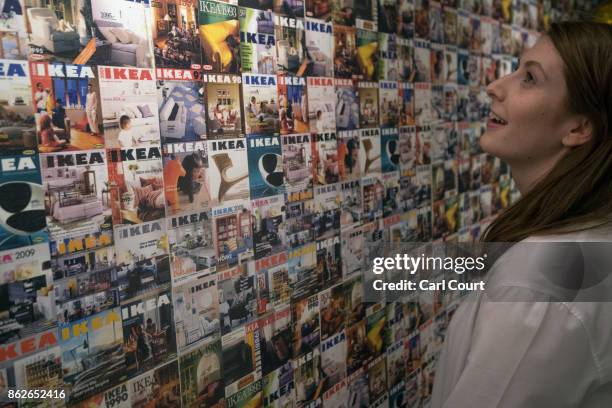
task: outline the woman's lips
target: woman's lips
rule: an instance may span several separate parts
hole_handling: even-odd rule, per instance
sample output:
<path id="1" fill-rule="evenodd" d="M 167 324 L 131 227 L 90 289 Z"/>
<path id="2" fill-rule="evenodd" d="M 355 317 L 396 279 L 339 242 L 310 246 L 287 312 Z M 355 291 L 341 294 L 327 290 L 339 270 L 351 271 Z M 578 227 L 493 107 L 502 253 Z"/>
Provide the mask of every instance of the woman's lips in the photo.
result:
<path id="1" fill-rule="evenodd" d="M 494 121 L 494 120 L 489 118 L 487 122 L 487 129 L 496 129 L 501 128 L 506 126 L 507 125 Z"/>

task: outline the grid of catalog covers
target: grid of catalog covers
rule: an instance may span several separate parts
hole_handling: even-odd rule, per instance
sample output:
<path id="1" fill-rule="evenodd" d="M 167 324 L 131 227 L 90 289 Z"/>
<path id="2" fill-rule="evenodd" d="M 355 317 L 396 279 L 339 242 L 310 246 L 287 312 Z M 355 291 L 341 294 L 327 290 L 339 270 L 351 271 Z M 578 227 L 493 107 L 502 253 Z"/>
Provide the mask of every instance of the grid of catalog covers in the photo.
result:
<path id="1" fill-rule="evenodd" d="M 517 198 L 506 165 L 480 151 L 478 140 L 489 112 L 484 86 L 513 69 L 524 44 L 533 44 L 540 30 L 563 13 L 546 2 L 474 0 L 435 2 L 403 0 L 244 0 L 237 4 L 190 0 L 5 0 L 0 20 L 0 391 L 6 402 L 8 389 L 64 390 L 67 398 L 44 404 L 99 407 L 411 406 L 427 405 L 443 335 L 458 300 L 431 292 L 400 302 L 364 303 L 362 273 L 372 258 L 381 255 L 383 242 L 475 241 L 494 215 Z"/>

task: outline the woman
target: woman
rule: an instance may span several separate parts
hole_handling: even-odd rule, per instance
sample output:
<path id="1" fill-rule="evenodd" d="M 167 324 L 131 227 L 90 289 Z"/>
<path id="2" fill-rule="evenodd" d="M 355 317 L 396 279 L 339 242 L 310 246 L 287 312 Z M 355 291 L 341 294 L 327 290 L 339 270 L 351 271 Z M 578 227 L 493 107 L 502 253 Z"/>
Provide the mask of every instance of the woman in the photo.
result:
<path id="1" fill-rule="evenodd" d="M 584 23 L 553 24 L 548 34 L 540 38 L 533 48 L 525 51 L 515 72 L 490 84 L 487 91 L 492 100 L 490 118 L 480 143 L 484 151 L 505 160 L 510 166 L 522 198 L 495 219 L 484 233 L 483 242 L 509 242 L 528 241 L 530 247 L 521 253 L 523 258 L 541 258 L 545 241 L 557 241 L 555 246 L 569 249 L 559 257 L 552 275 L 544 275 L 551 270 L 539 266 L 525 272 L 524 266 L 533 266 L 515 255 L 521 251 L 521 244 L 513 244 L 490 269 L 485 291 L 471 293 L 457 311 L 451 323 L 438 366 L 431 407 L 612 407 L 612 303 L 603 297 L 581 302 L 573 301 L 583 292 L 588 275 L 578 275 L 589 259 L 567 266 L 575 260 L 571 253 L 578 245 L 571 242 L 609 241 L 612 236 L 612 75 L 612 26 Z M 604 277 L 590 287 L 612 297 L 612 284 Z M 553 281 L 566 278 L 572 286 Z M 558 275 L 568 268 L 567 275 Z M 555 261 L 549 257 L 538 260 Z"/>
<path id="2" fill-rule="evenodd" d="M 95 137 L 98 133 L 97 110 L 97 97 L 96 93 L 93 89 L 93 86 L 90 82 L 88 85 L 88 92 L 86 96 L 86 106 L 85 104 L 86 115 L 91 135 Z"/>
<path id="3" fill-rule="evenodd" d="M 176 214 L 181 210 L 178 190 L 179 180 L 187 174 L 181 163 L 180 158 L 172 154 L 169 159 L 164 165 L 163 173 L 164 179 L 164 186 L 166 202 L 168 209 L 171 210 L 172 214 Z"/>
<path id="4" fill-rule="evenodd" d="M 220 103 L 217 103 L 213 111 L 213 116 L 216 122 L 215 123 L 216 130 L 218 130 L 222 129 L 225 124 L 225 120 L 224 109 L 222 108 Z"/>
<path id="5" fill-rule="evenodd" d="M 46 111 L 46 104 L 48 95 L 41 82 L 37 82 L 35 86 L 34 101 L 36 105 L 36 113 L 42 113 Z"/>
<path id="6" fill-rule="evenodd" d="M 344 169 L 341 173 L 342 177 L 350 178 L 358 176 L 357 172 L 359 169 L 359 141 L 355 139 L 349 139 L 346 143 L 339 145 L 339 156 L 343 157 L 343 161 L 339 162 L 339 165 L 343 164 Z M 341 147 L 346 150 L 342 156 L 340 153 Z"/>
<path id="7" fill-rule="evenodd" d="M 181 165 L 185 173 L 178 178 L 177 186 L 180 191 L 188 195 L 190 205 L 194 202 L 194 197 L 200 191 L 202 179 L 202 171 L 204 164 L 201 151 L 198 151 L 184 157 L 181 163 Z"/>
<path id="8" fill-rule="evenodd" d="M 52 148 L 56 148 L 60 149 L 66 146 L 66 140 L 60 139 L 55 133 L 52 125 L 52 121 L 51 117 L 47 114 L 41 114 L 39 122 L 39 142 L 41 146 Z"/>

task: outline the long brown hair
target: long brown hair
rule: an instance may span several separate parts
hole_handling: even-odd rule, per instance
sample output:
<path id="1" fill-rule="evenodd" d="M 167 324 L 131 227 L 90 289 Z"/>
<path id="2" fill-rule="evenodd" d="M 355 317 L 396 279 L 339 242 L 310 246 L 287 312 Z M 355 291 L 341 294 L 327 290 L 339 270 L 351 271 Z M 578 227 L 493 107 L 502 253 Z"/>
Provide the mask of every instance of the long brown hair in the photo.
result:
<path id="1" fill-rule="evenodd" d="M 564 62 L 564 76 L 568 92 L 565 104 L 569 113 L 583 115 L 592 123 L 593 133 L 590 141 L 567 152 L 540 181 L 517 201 L 494 219 L 485 232 L 481 240 L 489 242 L 516 242 L 533 235 L 544 235 L 566 231 L 582 230 L 608 222 L 612 213 L 612 135 L 611 131 L 612 101 L 612 26 L 598 23 L 574 22 L 553 23 L 547 34 Z"/>

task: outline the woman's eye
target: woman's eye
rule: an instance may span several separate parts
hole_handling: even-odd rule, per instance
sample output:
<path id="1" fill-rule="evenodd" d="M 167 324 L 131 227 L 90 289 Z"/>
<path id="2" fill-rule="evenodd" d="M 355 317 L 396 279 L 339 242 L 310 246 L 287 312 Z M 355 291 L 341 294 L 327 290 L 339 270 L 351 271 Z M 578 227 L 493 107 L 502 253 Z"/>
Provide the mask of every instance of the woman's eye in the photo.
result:
<path id="1" fill-rule="evenodd" d="M 525 77 L 524 82 L 527 83 L 532 83 L 536 82 L 533 80 L 535 79 L 531 73 L 527 71 Z"/>

